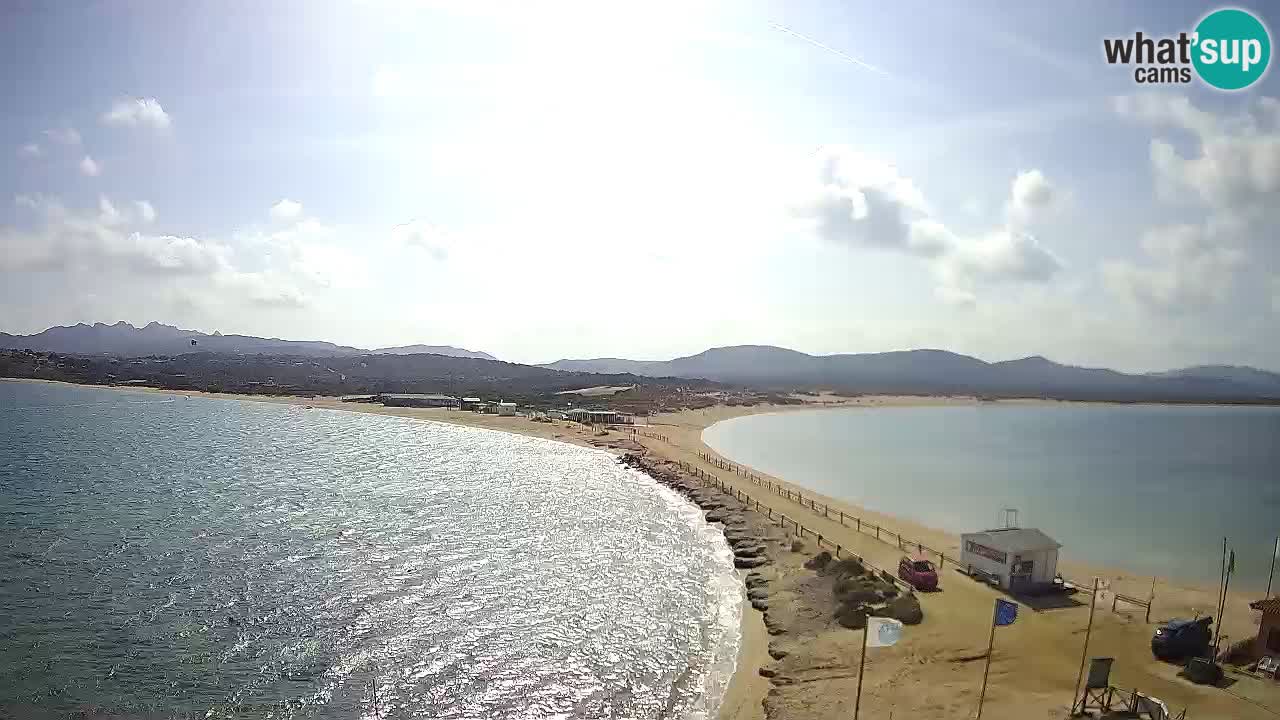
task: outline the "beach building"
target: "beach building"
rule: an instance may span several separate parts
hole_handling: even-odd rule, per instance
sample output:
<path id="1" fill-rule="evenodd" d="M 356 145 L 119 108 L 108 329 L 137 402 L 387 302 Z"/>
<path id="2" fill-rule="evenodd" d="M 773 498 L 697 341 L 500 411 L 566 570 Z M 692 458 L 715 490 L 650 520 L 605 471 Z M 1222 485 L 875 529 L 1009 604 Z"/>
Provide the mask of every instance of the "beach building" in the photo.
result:
<path id="1" fill-rule="evenodd" d="M 1251 608 L 1262 613 L 1259 629 L 1254 644 L 1254 657 L 1260 658 L 1267 657 L 1280 658 L 1280 597 L 1274 597 L 1267 599 L 1250 603 Z"/>
<path id="2" fill-rule="evenodd" d="M 633 424 L 634 416 L 628 413 L 622 413 L 609 410 L 591 410 L 576 408 L 565 412 L 566 419 L 585 424 Z"/>
<path id="3" fill-rule="evenodd" d="M 1055 578 L 1060 544 L 1038 529 L 1010 527 L 962 534 L 960 564 L 971 574 L 981 574 L 995 581 L 1001 588 L 1013 592 L 1027 591 L 1052 584 Z"/>
<path id="4" fill-rule="evenodd" d="M 479 397 L 463 397 L 460 401 L 460 410 L 479 411 L 480 406 L 483 402 Z"/>
<path id="5" fill-rule="evenodd" d="M 497 403 L 496 409 L 499 416 L 516 416 L 517 405 L 513 402 L 503 402 L 501 401 Z"/>
<path id="6" fill-rule="evenodd" d="M 431 394 L 400 393 L 385 393 L 377 395 L 377 399 L 387 407 L 430 407 L 437 408 L 442 407 L 449 408 L 458 406 L 458 399 L 449 395 Z"/>

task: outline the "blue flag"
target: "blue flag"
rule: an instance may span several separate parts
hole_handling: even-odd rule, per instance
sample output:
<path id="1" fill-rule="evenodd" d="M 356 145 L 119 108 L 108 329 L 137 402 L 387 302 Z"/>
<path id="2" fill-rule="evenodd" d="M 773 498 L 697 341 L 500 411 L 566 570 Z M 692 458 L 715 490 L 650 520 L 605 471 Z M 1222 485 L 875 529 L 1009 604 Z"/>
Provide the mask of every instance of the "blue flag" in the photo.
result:
<path id="1" fill-rule="evenodd" d="M 1001 599 L 997 599 L 996 604 L 994 625 L 999 626 L 1005 626 L 1013 624 L 1017 617 L 1017 604 L 1012 602 Z"/>

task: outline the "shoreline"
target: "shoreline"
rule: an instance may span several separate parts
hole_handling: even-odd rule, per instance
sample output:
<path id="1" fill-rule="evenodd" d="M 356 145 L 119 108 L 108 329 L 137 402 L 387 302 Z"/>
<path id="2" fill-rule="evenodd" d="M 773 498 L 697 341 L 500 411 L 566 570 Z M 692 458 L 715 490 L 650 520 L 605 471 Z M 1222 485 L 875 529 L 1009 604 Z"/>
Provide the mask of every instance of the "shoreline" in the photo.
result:
<path id="1" fill-rule="evenodd" d="M 765 473 L 717 450 L 702 440 L 702 433 L 718 424 L 743 417 L 758 415 L 777 415 L 792 410 L 792 406 L 781 406 L 761 412 L 745 412 L 718 417 L 702 427 L 698 433 L 697 444 L 703 452 L 753 472 L 758 476 L 797 490 L 828 504 L 834 509 L 845 508 L 846 514 L 875 518 L 876 523 L 890 529 L 901 527 L 917 533 L 911 537 L 931 546 L 952 548 L 959 557 L 960 532 L 932 526 L 892 512 L 877 510 L 849 501 L 826 495 L 807 486 Z M 1119 565 L 1073 560 L 1069 558 L 1059 560 L 1059 566 L 1071 569 L 1070 579 L 1086 579 L 1095 575 L 1105 579 L 1123 578 L 1150 581 L 1155 576 L 1158 587 L 1208 592 L 1212 589 L 1202 580 L 1189 577 L 1152 574 Z M 1044 404 L 1040 401 L 1004 401 L 969 403 L 949 398 L 937 398 L 935 402 L 892 402 L 868 405 L 848 404 L 824 408 L 795 407 L 794 410 L 818 410 L 856 407 L 886 409 L 917 407 L 1012 405 Z M 1241 593 L 1263 595 L 1265 588 L 1243 585 L 1241 580 L 1235 579 L 1232 586 Z M 1139 405 L 1135 403 L 1106 403 L 1062 401 L 1043 401 L 1049 404 L 1098 405 Z M 1148 593 L 1128 592 L 1136 588 L 1131 587 L 1121 593 L 1146 598 Z M 1199 405 L 1196 407 L 1226 407 L 1221 405 Z M 1162 402 L 1144 405 L 1167 406 Z"/>
<path id="2" fill-rule="evenodd" d="M 722 457 L 701 440 L 702 431 L 713 423 L 741 416 L 843 407 L 883 408 L 910 405 L 990 405 L 1056 401 L 982 401 L 970 398 L 870 397 L 831 399 L 799 405 L 722 406 L 657 415 L 635 429 L 663 439 L 617 430 L 601 436 L 565 420 L 538 424 L 522 417 L 500 417 L 443 409 L 394 408 L 322 398 L 244 395 L 89 385 L 106 389 L 241 400 L 398 416 L 504 431 L 608 450 L 618 455 L 640 453 L 666 463 L 684 462 L 699 467 L 778 512 L 784 512 L 882 567 L 894 567 L 899 550 L 834 523 L 789 500 L 765 493 L 750 481 L 701 460 L 699 453 Z M 911 663 L 936 664 L 927 658 L 968 657 L 977 646 L 983 652 L 993 590 L 948 571 L 941 575 L 945 591 L 921 597 L 927 620 L 912 632 L 905 657 L 897 647 L 877 650 L 888 663 L 868 663 L 868 679 L 886 687 L 864 689 L 864 705 L 905 709 L 901 697 L 889 696 L 894 670 L 921 674 L 921 681 L 951 692 L 945 699 L 930 691 L 911 701 L 942 703 L 928 707 L 947 710 L 941 717 L 960 717 L 960 705 L 967 707 L 976 691 L 969 679 L 957 683 L 954 666 L 930 675 Z M 1096 575 L 1109 581 L 1100 594 L 1090 655 L 1116 657 L 1118 683 L 1163 697 L 1175 713 L 1185 706 L 1194 716 L 1271 717 L 1271 711 L 1237 703 L 1226 693 L 1194 686 L 1174 676 L 1177 669 L 1151 660 L 1148 645 L 1152 626 L 1143 622 L 1143 610 L 1122 605 L 1112 613 L 1114 592 L 1146 598 L 1152 581 L 1115 568 L 1096 567 L 1063 559 L 1059 566 L 1064 575 L 1078 579 Z M 718 715 L 729 720 L 755 720 L 766 716 L 766 707 L 787 708 L 787 717 L 822 717 L 829 712 L 846 712 L 847 678 L 827 680 L 843 689 L 827 688 L 835 705 L 819 712 L 798 688 L 803 663 L 824 662 L 821 649 L 833 643 L 844 648 L 860 634 L 831 624 L 803 631 L 813 633 L 815 651 L 796 646 L 779 659 L 767 650 L 774 645 L 761 612 L 744 603 L 738 659 Z M 1080 607 L 1029 614 L 1016 645 L 1000 652 L 992 665 L 993 681 L 1001 674 L 1030 674 L 1033 679 L 1015 696 L 987 695 L 994 716 L 1001 705 L 1010 713 L 1065 711 L 1075 674 L 1089 597 L 1086 593 Z M 799 485 L 756 471 L 757 475 L 920 542 L 958 556 L 958 536 L 824 496 Z M 1151 623 L 1215 607 L 1216 589 L 1163 580 L 1157 587 Z M 795 587 L 775 596 L 775 616 L 812 601 L 813 590 L 794 561 L 778 562 L 779 579 Z M 1246 596 L 1233 594 L 1223 626 L 1230 643 L 1256 631 Z M 842 661 L 858 657 L 856 644 Z M 74 385 L 58 381 L 24 380 Z"/>

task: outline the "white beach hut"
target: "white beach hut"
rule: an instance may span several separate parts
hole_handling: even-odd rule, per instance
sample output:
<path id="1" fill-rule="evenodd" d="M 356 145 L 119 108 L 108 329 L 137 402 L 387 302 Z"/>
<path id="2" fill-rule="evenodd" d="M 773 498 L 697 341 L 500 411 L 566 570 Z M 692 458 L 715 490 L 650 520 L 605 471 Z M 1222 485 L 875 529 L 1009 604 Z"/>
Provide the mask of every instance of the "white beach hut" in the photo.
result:
<path id="1" fill-rule="evenodd" d="M 1014 527 L 962 534 L 960 564 L 971 574 L 982 574 L 994 580 L 1000 587 L 1013 592 L 1032 590 L 1039 586 L 1051 584 L 1055 577 L 1060 544 L 1038 529 Z"/>

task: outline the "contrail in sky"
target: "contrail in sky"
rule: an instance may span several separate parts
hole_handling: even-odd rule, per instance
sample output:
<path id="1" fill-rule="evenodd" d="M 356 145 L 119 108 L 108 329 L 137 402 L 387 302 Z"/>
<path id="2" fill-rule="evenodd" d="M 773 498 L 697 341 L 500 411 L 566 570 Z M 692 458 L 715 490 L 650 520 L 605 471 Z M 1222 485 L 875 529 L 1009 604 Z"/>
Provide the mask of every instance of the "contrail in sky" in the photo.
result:
<path id="1" fill-rule="evenodd" d="M 805 35 L 780 24 L 771 22 L 770 25 L 776 29 L 794 36 L 806 42 L 870 71 L 886 76 L 891 74 L 877 67 L 837 49 L 833 48 Z"/>

